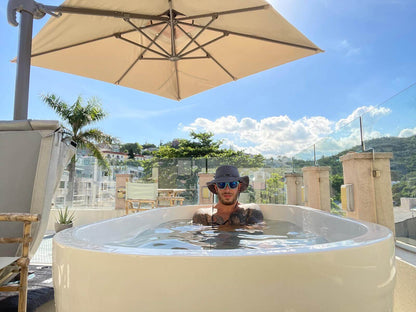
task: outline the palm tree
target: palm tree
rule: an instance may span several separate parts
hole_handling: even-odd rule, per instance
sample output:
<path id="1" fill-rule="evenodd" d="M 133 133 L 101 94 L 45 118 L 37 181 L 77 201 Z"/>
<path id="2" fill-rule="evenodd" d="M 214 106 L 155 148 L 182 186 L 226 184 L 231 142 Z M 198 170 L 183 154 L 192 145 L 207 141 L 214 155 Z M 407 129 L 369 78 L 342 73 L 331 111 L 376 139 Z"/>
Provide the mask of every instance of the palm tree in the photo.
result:
<path id="1" fill-rule="evenodd" d="M 88 99 L 84 107 L 82 97 L 78 97 L 74 104 L 70 105 L 64 102 L 57 96 L 53 94 L 41 95 L 42 100 L 58 114 L 63 120 L 63 127 L 71 133 L 72 140 L 76 143 L 79 148 L 88 150 L 90 154 L 98 160 L 98 164 L 103 168 L 109 170 L 109 164 L 100 151 L 97 144 L 111 144 L 118 143 L 117 139 L 95 128 L 84 129 L 90 125 L 105 118 L 106 114 L 103 110 L 99 101 L 93 97 Z M 76 159 L 74 155 L 68 167 L 69 175 L 67 201 L 69 205 L 72 205 L 75 174 L 75 169 Z"/>

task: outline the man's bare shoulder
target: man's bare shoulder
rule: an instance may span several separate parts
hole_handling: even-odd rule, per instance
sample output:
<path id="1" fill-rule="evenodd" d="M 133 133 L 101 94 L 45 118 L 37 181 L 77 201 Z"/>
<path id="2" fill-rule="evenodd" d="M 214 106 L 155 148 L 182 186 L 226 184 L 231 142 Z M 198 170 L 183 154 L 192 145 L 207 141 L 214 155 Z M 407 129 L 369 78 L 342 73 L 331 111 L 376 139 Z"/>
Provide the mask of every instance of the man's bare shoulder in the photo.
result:
<path id="1" fill-rule="evenodd" d="M 205 225 L 209 225 L 212 223 L 212 219 L 213 209 L 209 207 L 210 208 L 200 208 L 196 211 L 195 212 L 193 216 L 193 223 Z"/>

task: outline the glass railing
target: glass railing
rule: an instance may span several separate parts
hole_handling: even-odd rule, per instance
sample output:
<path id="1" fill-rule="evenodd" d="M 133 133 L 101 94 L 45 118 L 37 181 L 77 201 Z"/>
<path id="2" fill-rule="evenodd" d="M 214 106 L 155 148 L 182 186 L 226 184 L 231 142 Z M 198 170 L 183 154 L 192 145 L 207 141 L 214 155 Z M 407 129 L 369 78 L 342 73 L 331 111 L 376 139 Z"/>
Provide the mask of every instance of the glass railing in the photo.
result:
<path id="1" fill-rule="evenodd" d="M 401 207 L 401 199 L 405 199 L 405 203 L 412 202 L 406 199 L 416 197 L 416 85 L 414 84 L 386 101 L 374 107 L 362 107 L 356 110 L 354 118 L 348 118 L 337 123 L 334 127 L 334 132 L 293 156 L 295 166 L 293 170 L 300 173 L 304 166 L 330 166 L 331 196 L 336 211 L 339 204 L 339 188 L 342 181 L 342 165 L 339 158 L 350 151 L 357 152 L 390 152 L 394 155 L 390 162 L 393 200 L 393 205 L 402 212 L 403 217 L 410 215 L 404 213 L 410 203 L 405 207 Z"/>
<path id="2" fill-rule="evenodd" d="M 350 151 L 359 152 L 367 151 L 384 152 L 392 152 L 391 171 L 393 202 L 395 207 L 400 207 L 401 198 L 416 198 L 416 85 L 412 85 L 395 96 L 376 106 L 357 109 L 354 115 L 333 125 L 334 132 L 291 156 L 254 162 L 250 162 L 243 158 L 208 158 L 154 159 L 146 164 L 118 162 L 112 165 L 111 172 L 106 174 L 98 166 L 95 160 L 91 157 L 85 161 L 79 160 L 73 194 L 73 206 L 80 208 L 115 208 L 117 174 L 131 174 L 134 181 L 142 181 L 157 180 L 159 189 L 185 189 L 181 196 L 185 198 L 184 204 L 197 204 L 199 200 L 198 173 L 214 173 L 218 165 L 227 164 L 238 166 L 241 175 L 247 175 L 250 179 L 250 185 L 247 191 L 240 196 L 242 202 L 271 203 L 286 203 L 285 173 L 302 173 L 302 168 L 314 166 L 330 166 L 331 195 L 333 212 L 340 213 L 340 187 L 343 182 L 343 173 L 340 157 Z M 68 174 L 64 174 L 53 203 L 58 207 L 67 205 Z"/>

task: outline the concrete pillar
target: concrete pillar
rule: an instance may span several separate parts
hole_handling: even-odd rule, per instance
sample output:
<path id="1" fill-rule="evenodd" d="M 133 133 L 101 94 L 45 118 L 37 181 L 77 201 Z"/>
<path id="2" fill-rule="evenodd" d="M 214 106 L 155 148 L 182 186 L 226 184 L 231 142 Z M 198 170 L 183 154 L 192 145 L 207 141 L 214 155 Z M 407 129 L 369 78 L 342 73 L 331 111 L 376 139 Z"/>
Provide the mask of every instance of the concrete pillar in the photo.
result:
<path id="1" fill-rule="evenodd" d="M 206 183 L 213 180 L 214 178 L 214 174 L 212 173 L 199 173 L 198 176 L 198 184 L 199 188 L 198 193 L 199 204 L 213 204 L 214 202 L 214 198 L 213 193 L 210 192 L 208 188 Z"/>
<path id="2" fill-rule="evenodd" d="M 125 209 L 125 202 L 126 186 L 126 182 L 130 181 L 133 175 L 129 174 L 116 174 L 116 192 L 115 209 Z"/>
<path id="3" fill-rule="evenodd" d="M 302 190 L 303 178 L 302 174 L 298 173 L 286 173 L 285 176 L 285 180 L 287 192 L 287 204 L 292 205 L 301 205 L 303 204 L 302 199 Z"/>
<path id="4" fill-rule="evenodd" d="M 306 167 L 302 168 L 303 175 L 304 193 L 304 202 L 305 206 L 311 207 L 325 211 L 330 212 L 330 190 L 329 175 L 330 167 L 325 166 L 323 167 Z"/>
<path id="5" fill-rule="evenodd" d="M 339 158 L 343 166 L 344 184 L 352 184 L 353 200 L 353 211 L 347 211 L 347 216 L 357 219 L 380 224 L 387 227 L 394 232 L 394 219 L 392 197 L 390 167 L 390 160 L 394 155 L 391 153 L 374 153 L 370 152 L 360 153 L 351 152 Z"/>

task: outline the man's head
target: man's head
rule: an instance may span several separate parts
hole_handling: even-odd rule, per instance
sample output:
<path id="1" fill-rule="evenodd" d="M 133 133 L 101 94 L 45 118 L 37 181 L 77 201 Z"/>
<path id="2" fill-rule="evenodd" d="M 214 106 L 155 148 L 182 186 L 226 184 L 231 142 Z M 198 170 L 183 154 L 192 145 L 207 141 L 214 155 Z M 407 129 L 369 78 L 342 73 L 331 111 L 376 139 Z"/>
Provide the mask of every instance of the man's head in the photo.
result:
<path id="1" fill-rule="evenodd" d="M 207 185 L 211 192 L 212 192 L 218 196 L 220 202 L 226 205 L 230 205 L 236 202 L 239 194 L 247 189 L 249 182 L 249 177 L 247 176 L 240 177 L 238 170 L 235 166 L 225 165 L 217 168 L 215 176 L 213 180 L 207 183 Z"/>

